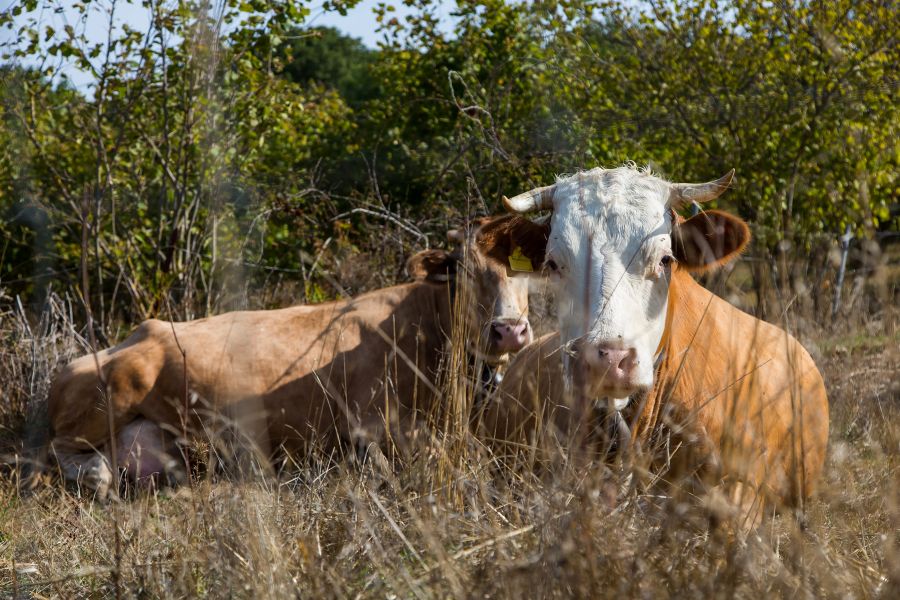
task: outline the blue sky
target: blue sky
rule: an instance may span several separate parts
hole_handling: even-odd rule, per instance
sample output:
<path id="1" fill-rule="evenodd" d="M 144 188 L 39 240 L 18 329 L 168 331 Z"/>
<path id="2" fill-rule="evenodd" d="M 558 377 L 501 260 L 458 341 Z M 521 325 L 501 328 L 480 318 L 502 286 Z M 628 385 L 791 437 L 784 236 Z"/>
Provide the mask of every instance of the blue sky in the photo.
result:
<path id="1" fill-rule="evenodd" d="M 361 39 L 369 47 L 375 47 L 380 36 L 376 34 L 377 24 L 372 9 L 381 1 L 394 6 L 396 10 L 395 15 L 399 17 L 406 16 L 412 12 L 408 7 L 404 6 L 401 0 L 396 0 L 392 2 L 388 0 L 363 0 L 344 17 L 336 13 L 324 13 L 321 9 L 321 2 L 315 2 L 308 24 L 318 26 L 330 26 L 335 27 L 350 35 Z M 457 4 L 452 1 L 438 2 L 437 11 L 442 23 L 447 24 L 453 19 L 450 14 Z"/>
<path id="2" fill-rule="evenodd" d="M 396 16 L 403 17 L 413 12 L 399 0 L 363 0 L 345 16 L 323 10 L 321 0 L 316 0 L 311 7 L 311 14 L 305 24 L 313 26 L 331 26 L 360 39 L 369 47 L 375 48 L 381 36 L 375 32 L 378 26 L 372 9 L 381 1 L 394 6 Z M 74 26 L 78 32 L 82 29 L 76 21 L 76 13 L 69 8 L 73 0 L 62 1 L 44 0 L 44 8 L 30 15 L 38 18 L 41 22 L 52 26 L 60 32 L 66 24 Z M 136 29 L 146 31 L 149 21 L 148 12 L 138 0 L 120 0 L 116 6 L 115 22 L 120 26 L 124 22 Z M 83 26 L 89 39 L 102 40 L 106 39 L 109 22 L 105 9 L 110 5 L 109 0 L 94 1 L 97 6 Z M 60 68 L 79 89 L 89 88 L 93 80 L 89 74 L 80 72 L 73 67 L 61 63 Z M 437 2 L 436 11 L 443 23 L 449 24 L 452 19 L 449 13 L 456 7 L 453 1 Z M 0 0 L 0 11 L 8 10 L 17 4 L 17 0 Z M 17 19 L 17 24 L 23 24 L 29 16 L 23 15 Z M 65 9 L 58 13 L 52 9 L 62 5 Z M 8 36 L 6 30 L 1 30 L 0 36 Z M 8 37 L 0 42 L 9 42 Z"/>

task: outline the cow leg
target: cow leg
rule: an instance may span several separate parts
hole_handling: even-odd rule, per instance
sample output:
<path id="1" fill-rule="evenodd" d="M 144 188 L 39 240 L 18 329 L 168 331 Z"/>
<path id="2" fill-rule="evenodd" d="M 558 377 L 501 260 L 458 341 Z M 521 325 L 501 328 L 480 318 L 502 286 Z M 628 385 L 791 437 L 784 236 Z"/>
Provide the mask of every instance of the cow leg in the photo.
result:
<path id="1" fill-rule="evenodd" d="M 76 482 L 79 486 L 84 485 L 95 491 L 96 497 L 104 501 L 109 496 L 114 479 L 111 467 L 105 454 L 98 452 L 85 453 L 85 452 L 76 453 L 56 452 L 56 459 L 64 479 Z"/>
<path id="2" fill-rule="evenodd" d="M 764 504 L 763 497 L 753 485 L 742 482 L 735 482 L 730 485 L 728 497 L 737 512 L 737 522 L 738 530 L 741 534 L 745 535 L 753 531 L 761 524 L 764 514 Z"/>
<path id="3" fill-rule="evenodd" d="M 210 462 L 210 469 L 216 472 L 251 478 L 265 478 L 274 474 L 272 445 L 269 433 L 269 424 L 263 403 L 257 398 L 232 401 L 219 400 L 223 410 L 205 409 L 198 423 L 201 428 L 201 439 L 209 442 Z M 276 451 L 282 446 L 276 444 Z"/>
<path id="4" fill-rule="evenodd" d="M 124 426 L 117 434 L 117 457 L 118 467 L 124 471 L 128 479 L 138 484 L 150 484 L 159 477 L 176 472 L 177 464 L 173 457 L 177 450 L 171 438 L 158 424 L 143 418 L 139 418 Z M 71 452 L 56 450 L 55 455 L 64 479 L 75 482 L 94 490 L 98 499 L 105 499 L 116 491 L 113 484 L 115 479 L 111 467 L 111 462 L 106 452 Z"/>

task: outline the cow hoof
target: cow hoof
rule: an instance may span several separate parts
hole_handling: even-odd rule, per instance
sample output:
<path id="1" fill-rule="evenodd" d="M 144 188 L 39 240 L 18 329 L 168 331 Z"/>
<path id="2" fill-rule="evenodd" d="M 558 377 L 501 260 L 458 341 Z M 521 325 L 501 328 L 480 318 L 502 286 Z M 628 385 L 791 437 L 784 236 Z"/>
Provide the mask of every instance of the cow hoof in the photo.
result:
<path id="1" fill-rule="evenodd" d="M 111 492 L 116 493 L 113 484 L 115 480 L 109 464 L 105 456 L 99 453 L 79 453 L 67 454 L 57 453 L 57 460 L 64 479 L 75 482 L 79 487 L 83 486 L 94 491 L 95 499 L 106 500 Z"/>
<path id="2" fill-rule="evenodd" d="M 105 458 L 99 454 L 95 454 L 85 465 L 81 481 L 85 485 L 95 491 L 95 498 L 102 500 L 108 500 L 114 491 L 113 486 L 114 479 L 113 474 Z"/>

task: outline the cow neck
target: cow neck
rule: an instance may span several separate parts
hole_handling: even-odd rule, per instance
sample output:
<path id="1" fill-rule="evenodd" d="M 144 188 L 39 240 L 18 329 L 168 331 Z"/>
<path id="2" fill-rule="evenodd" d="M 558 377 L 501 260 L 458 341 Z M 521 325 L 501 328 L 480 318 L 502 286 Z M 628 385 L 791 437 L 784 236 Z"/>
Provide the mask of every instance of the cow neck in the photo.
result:
<path id="1" fill-rule="evenodd" d="M 470 369 L 477 369 L 480 362 L 481 367 L 478 371 L 479 390 L 486 394 L 490 394 L 499 382 L 497 377 L 498 369 L 508 362 L 508 358 L 496 358 L 485 354 L 469 343 L 467 338 L 464 348 L 467 358 L 467 363 Z M 449 313 L 452 319 L 456 309 L 457 291 L 457 282 L 456 277 L 451 277 L 448 282 L 449 290 Z"/>
<path id="2" fill-rule="evenodd" d="M 663 333 L 657 348 L 654 354 L 654 366 L 657 371 L 665 358 L 667 346 L 671 336 L 672 326 L 672 322 L 674 311 L 673 309 L 677 295 L 676 291 L 678 275 L 679 271 L 676 267 L 672 274 L 670 284 L 667 293 L 667 306 Z M 673 226 L 677 223 L 683 220 L 673 209 L 669 208 Z"/>
<path id="3" fill-rule="evenodd" d="M 678 353 L 673 351 L 672 344 L 676 334 L 675 328 L 682 330 L 686 327 L 690 328 L 691 324 L 683 322 L 690 310 L 685 305 L 684 298 L 689 292 L 689 288 L 692 283 L 698 286 L 689 273 L 675 270 L 669 289 L 668 303 L 664 333 L 658 348 L 655 361 L 654 384 L 649 391 L 639 396 L 633 404 L 634 412 L 629 420 L 631 424 L 630 428 L 635 439 L 646 440 L 657 426 L 664 407 L 673 391 L 674 382 L 671 375 L 679 370 L 679 365 L 671 362 L 677 358 Z M 680 306 L 681 319 L 677 325 L 674 318 L 676 304 Z"/>
<path id="4" fill-rule="evenodd" d="M 665 356 L 667 347 L 671 337 L 672 325 L 672 321 L 674 313 L 673 307 L 674 307 L 672 287 L 676 285 L 674 275 L 669 287 L 669 291 L 667 301 L 667 305 L 664 328 L 660 341 L 654 353 L 654 365 L 658 368 Z"/>

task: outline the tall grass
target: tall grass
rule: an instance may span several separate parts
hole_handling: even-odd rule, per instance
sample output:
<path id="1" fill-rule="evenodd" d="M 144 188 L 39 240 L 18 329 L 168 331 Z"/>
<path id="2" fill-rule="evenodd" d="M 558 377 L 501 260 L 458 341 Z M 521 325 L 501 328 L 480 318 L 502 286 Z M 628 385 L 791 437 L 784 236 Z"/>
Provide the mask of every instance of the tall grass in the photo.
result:
<path id="1" fill-rule="evenodd" d="M 279 476 L 251 477 L 215 465 L 208 457 L 227 454 L 197 440 L 190 449 L 197 463 L 190 481 L 175 488 L 131 489 L 117 509 L 92 501 L 90 491 L 55 480 L 26 496 L 16 486 L 16 458 L 22 455 L 26 413 L 37 414 L 54 368 L 87 349 L 68 300 L 54 296 L 40 321 L 32 322 L 19 307 L 0 315 L 2 395 L 0 406 L 8 467 L 0 487 L 0 594 L 15 597 L 112 597 L 117 579 L 126 597 L 196 597 L 636 597 L 703 596 L 726 597 L 895 597 L 900 591 L 900 393 L 896 367 L 900 363 L 895 310 L 880 313 L 881 335 L 872 337 L 863 322 L 836 335 L 823 328 L 806 331 L 828 385 L 832 414 L 830 453 L 821 492 L 802 514 L 774 514 L 744 542 L 729 533 L 721 506 L 639 484 L 642 478 L 597 464 L 582 469 L 546 472 L 502 470 L 490 452 L 471 435 L 468 423 L 478 366 L 470 365 L 463 341 L 475 334 L 459 324 L 454 330 L 442 381 L 443 403 L 426 420 L 415 451 L 385 457 L 374 447 L 365 461 L 319 454 L 285 466 Z M 122 542 L 121 560 L 115 561 L 116 518 Z"/>

